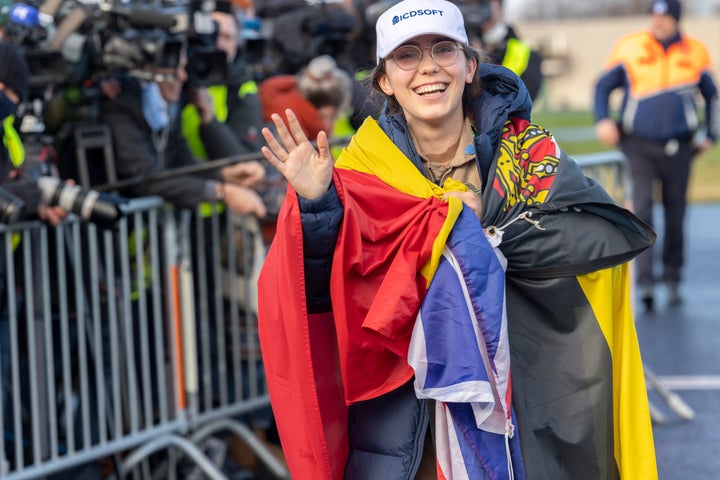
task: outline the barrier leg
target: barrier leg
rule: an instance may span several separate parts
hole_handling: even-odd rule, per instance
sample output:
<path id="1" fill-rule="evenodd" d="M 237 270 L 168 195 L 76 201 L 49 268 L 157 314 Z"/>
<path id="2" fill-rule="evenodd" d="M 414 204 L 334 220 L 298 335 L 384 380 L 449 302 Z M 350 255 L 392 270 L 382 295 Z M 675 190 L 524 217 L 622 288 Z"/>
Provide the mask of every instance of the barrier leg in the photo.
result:
<path id="1" fill-rule="evenodd" d="M 646 383 L 658 393 L 663 399 L 671 410 L 681 418 L 687 420 L 693 420 L 695 416 L 694 410 L 677 394 L 664 386 L 650 369 L 644 363 L 644 370 Z"/>
<path id="2" fill-rule="evenodd" d="M 200 449 L 195 444 L 184 438 L 176 435 L 170 435 L 147 443 L 134 451 L 124 459 L 121 469 L 121 473 L 123 477 L 143 460 L 153 453 L 167 448 L 173 446 L 181 450 L 195 462 L 207 475 L 210 480 L 227 480 L 226 475 L 206 457 Z"/>
<path id="3" fill-rule="evenodd" d="M 280 479 L 289 479 L 290 476 L 286 466 L 281 463 L 259 439 L 255 433 L 243 423 L 230 419 L 226 418 L 208 423 L 194 433 L 189 439 L 196 444 L 211 435 L 220 431 L 229 430 L 247 444 L 263 463 L 271 471 L 273 475 Z"/>

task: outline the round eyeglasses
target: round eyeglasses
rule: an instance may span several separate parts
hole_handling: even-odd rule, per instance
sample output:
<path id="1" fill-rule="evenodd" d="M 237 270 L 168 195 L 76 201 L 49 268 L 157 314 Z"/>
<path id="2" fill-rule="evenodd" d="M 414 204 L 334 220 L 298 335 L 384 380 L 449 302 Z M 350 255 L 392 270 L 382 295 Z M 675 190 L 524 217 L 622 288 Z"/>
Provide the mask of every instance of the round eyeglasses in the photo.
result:
<path id="1" fill-rule="evenodd" d="M 397 66 L 406 71 L 411 71 L 417 69 L 423 58 L 423 50 L 430 50 L 431 57 L 440 67 L 448 67 L 452 65 L 456 62 L 460 45 L 452 41 L 440 41 L 432 46 L 431 48 L 427 47 L 421 48 L 415 45 L 403 45 L 397 48 L 390 56 Z"/>

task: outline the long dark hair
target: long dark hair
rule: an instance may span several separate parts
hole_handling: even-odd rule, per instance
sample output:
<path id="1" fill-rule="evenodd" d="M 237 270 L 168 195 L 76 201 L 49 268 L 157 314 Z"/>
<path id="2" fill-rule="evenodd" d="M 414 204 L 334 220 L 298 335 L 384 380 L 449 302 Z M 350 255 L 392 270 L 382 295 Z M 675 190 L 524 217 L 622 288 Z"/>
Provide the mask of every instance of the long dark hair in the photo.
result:
<path id="1" fill-rule="evenodd" d="M 482 91 L 482 85 L 479 74 L 480 64 L 483 60 L 481 52 L 474 48 L 466 44 L 459 44 L 467 60 L 475 59 L 477 63 L 477 68 L 476 73 L 471 83 L 467 84 L 463 92 L 462 101 L 463 111 L 465 116 L 471 116 L 474 114 L 473 109 L 474 100 L 479 96 Z M 380 87 L 379 81 L 382 75 L 386 75 L 385 66 L 387 58 L 381 60 L 373 70 L 369 78 L 372 94 L 379 96 L 382 100 L 387 102 L 386 109 L 386 113 L 391 114 L 395 114 L 402 113 L 402 108 L 395 97 L 386 95 Z"/>

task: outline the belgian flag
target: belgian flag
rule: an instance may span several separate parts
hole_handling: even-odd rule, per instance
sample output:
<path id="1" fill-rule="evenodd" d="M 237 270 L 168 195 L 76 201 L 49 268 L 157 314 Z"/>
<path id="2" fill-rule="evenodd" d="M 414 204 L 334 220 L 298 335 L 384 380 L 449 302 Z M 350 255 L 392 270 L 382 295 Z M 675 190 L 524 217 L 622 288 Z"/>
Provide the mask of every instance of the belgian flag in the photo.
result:
<path id="1" fill-rule="evenodd" d="M 598 183 L 584 176 L 578 165 L 559 148 L 547 131 L 524 120 L 513 120 L 505 123 L 498 157 L 487 183 L 490 187 L 483 196 L 485 227 L 502 231 L 503 239 L 500 248 L 508 262 L 506 275 L 508 328 L 511 351 L 513 403 L 519 424 L 519 432 L 527 478 L 540 480 L 611 479 L 656 479 L 657 474 L 648 400 L 631 306 L 628 262 L 655 242 L 655 233 L 630 212 L 617 206 Z"/>

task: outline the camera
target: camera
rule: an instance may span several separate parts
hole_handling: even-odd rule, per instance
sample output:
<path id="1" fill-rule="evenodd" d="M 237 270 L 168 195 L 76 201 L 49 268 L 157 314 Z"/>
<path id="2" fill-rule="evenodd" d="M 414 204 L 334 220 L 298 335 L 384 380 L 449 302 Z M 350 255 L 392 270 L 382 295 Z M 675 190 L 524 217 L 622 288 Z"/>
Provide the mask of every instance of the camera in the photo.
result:
<path id="1" fill-rule="evenodd" d="M 22 199 L 11 192 L 0 187 L 0 223 L 9 224 L 15 223 L 24 216 L 25 203 Z"/>
<path id="2" fill-rule="evenodd" d="M 34 183 L 40 191 L 39 204 L 47 206 L 60 206 L 65 210 L 78 216 L 83 220 L 105 226 L 111 225 L 125 214 L 123 205 L 128 202 L 126 198 L 91 189 L 87 189 L 75 184 L 66 183 L 58 177 L 50 164 L 46 162 L 26 160 L 25 165 L 20 176 L 22 180 Z"/>
<path id="3" fill-rule="evenodd" d="M 165 1 L 160 8 L 151 8 L 142 2 L 134 1 L 125 2 L 110 0 L 84 5 L 62 0 L 55 2 L 49 14 L 31 4 L 15 3 L 10 0 L 0 0 L 0 24 L 5 38 L 22 46 L 32 72 L 30 83 L 39 90 L 48 85 L 82 84 L 118 73 L 126 73 L 147 80 L 154 68 L 173 68 L 178 65 L 182 48 L 187 47 L 189 62 L 189 83 L 196 85 L 208 85 L 224 78 L 226 66 L 224 57 L 213 47 L 217 28 L 211 18 L 213 2 L 194 0 Z"/>
<path id="4" fill-rule="evenodd" d="M 272 22 L 272 32 L 269 38 L 268 49 L 268 73 L 273 74 L 279 72 L 290 74 L 296 73 L 304 67 L 314 57 L 325 54 L 338 58 L 345 52 L 348 42 L 348 34 L 355 28 L 356 22 L 355 17 L 342 8 L 332 5 L 298 2 L 297 6 L 286 11 L 278 12 Z"/>
<path id="5" fill-rule="evenodd" d="M 223 83 L 227 75 L 227 56 L 224 52 L 214 47 L 191 45 L 188 52 L 188 62 L 186 67 L 186 71 L 188 76 L 188 85 L 192 87 L 199 87 L 217 85 Z"/>
<path id="6" fill-rule="evenodd" d="M 7 188 L 8 184 L 0 187 L 0 223 L 12 224 L 26 217 L 28 204 L 35 205 L 36 200 L 40 205 L 51 206 L 59 206 L 69 212 L 78 216 L 83 220 L 106 226 L 112 224 L 124 215 L 123 205 L 128 201 L 124 198 L 91 189 L 85 189 L 77 185 L 66 183 L 56 176 L 51 176 L 48 166 L 40 162 L 26 160 L 26 165 L 21 172 L 13 181 L 14 188 Z M 35 196 L 39 190 L 40 194 L 39 198 Z"/>
<path id="7" fill-rule="evenodd" d="M 43 176 L 37 179 L 37 184 L 42 193 L 41 203 L 47 206 L 59 206 L 79 216 L 82 220 L 104 225 L 112 224 L 124 214 L 121 208 L 124 199 L 91 189 L 84 189 L 78 185 L 68 184 L 56 177 Z"/>

